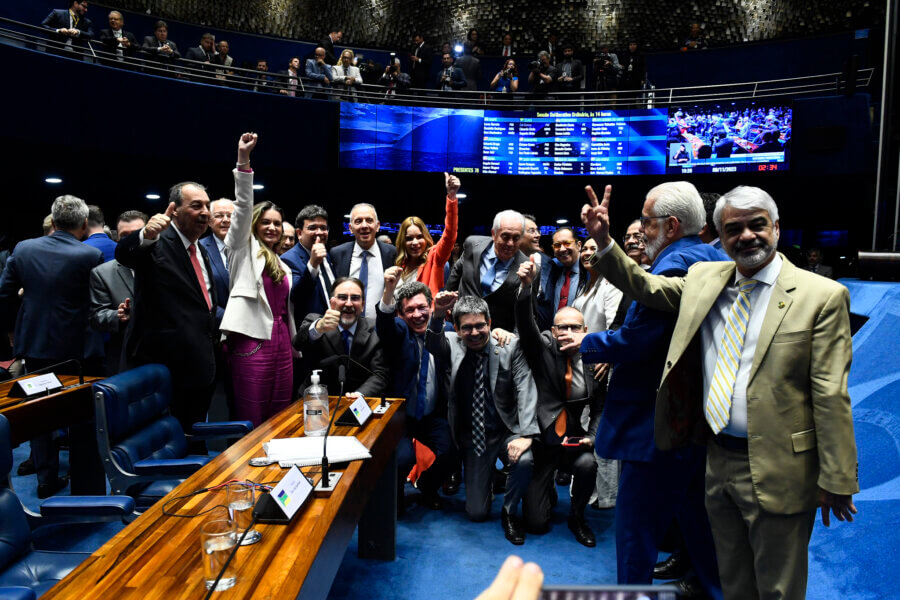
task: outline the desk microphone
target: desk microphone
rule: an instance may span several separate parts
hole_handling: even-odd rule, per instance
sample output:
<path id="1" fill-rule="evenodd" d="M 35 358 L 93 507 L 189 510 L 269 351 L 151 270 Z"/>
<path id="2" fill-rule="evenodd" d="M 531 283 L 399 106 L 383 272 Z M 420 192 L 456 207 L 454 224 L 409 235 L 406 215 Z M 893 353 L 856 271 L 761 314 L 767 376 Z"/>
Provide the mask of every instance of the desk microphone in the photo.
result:
<path id="1" fill-rule="evenodd" d="M 58 367 L 73 364 L 78 367 L 79 384 L 83 384 L 84 382 L 83 370 L 81 362 L 75 359 L 69 359 L 40 369 L 30 370 L 24 375 L 28 376 L 51 372 Z M 27 362 L 26 367 L 27 369 Z"/>
<path id="2" fill-rule="evenodd" d="M 318 489 L 329 492 L 332 488 L 330 478 L 329 461 L 327 455 L 327 441 L 337 413 L 341 399 L 344 393 L 344 387 L 346 379 L 346 366 L 342 363 L 338 365 L 338 377 L 340 384 L 340 391 L 335 408 L 331 415 L 330 420 L 323 439 L 323 455 L 321 465 L 321 477 Z M 323 366 L 326 361 L 321 361 Z"/>

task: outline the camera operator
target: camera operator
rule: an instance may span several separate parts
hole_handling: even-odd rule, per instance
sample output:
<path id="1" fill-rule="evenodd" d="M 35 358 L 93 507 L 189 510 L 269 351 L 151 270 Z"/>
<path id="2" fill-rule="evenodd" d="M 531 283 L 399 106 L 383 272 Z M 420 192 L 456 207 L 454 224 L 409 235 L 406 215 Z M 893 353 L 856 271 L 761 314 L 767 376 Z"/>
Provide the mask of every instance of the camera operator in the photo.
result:
<path id="1" fill-rule="evenodd" d="M 545 96 L 556 89 L 556 82 L 559 76 L 559 70 L 550 64 L 550 54 L 546 51 L 541 50 L 538 54 L 538 60 L 532 61 L 529 65 L 529 74 L 528 81 L 532 88 L 532 94 L 535 95 Z"/>
<path id="2" fill-rule="evenodd" d="M 610 53 L 608 45 L 604 44 L 600 49 L 600 51 L 595 57 L 593 63 L 593 68 L 595 75 L 595 87 L 596 91 L 615 91 L 617 87 L 618 81 L 622 68 L 615 53 Z"/>
<path id="3" fill-rule="evenodd" d="M 569 42 L 562 43 L 563 52 L 563 56 L 562 60 L 558 62 L 556 67 L 560 73 L 557 82 L 559 90 L 563 92 L 571 92 L 580 90 L 582 82 L 584 78 L 584 71 L 582 62 L 578 59 L 574 57 L 574 45 Z"/>
<path id="4" fill-rule="evenodd" d="M 402 93 L 407 91 L 411 85 L 411 79 L 409 75 L 401 71 L 399 59 L 392 55 L 391 60 L 393 61 L 386 68 L 379 81 L 379 84 L 387 88 L 386 96 L 395 95 L 398 91 Z"/>
<path id="5" fill-rule="evenodd" d="M 438 74 L 436 88 L 442 91 L 452 91 L 461 89 L 466 86 L 466 81 L 465 76 L 460 68 L 454 66 L 454 61 L 453 56 L 445 52 L 442 56 L 442 68 Z"/>
<path id="6" fill-rule="evenodd" d="M 497 73 L 491 82 L 490 87 L 491 90 L 502 93 L 515 93 L 518 89 L 518 74 L 516 65 L 514 59 L 508 59 L 505 63 L 502 70 Z"/>

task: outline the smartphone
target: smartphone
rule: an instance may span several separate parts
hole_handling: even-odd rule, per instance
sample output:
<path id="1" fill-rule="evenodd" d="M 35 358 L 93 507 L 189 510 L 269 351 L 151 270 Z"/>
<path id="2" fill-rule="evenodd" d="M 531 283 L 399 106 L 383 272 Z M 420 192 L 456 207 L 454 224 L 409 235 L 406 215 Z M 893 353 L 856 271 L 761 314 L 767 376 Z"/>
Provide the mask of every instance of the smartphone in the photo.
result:
<path id="1" fill-rule="evenodd" d="M 580 445 L 581 441 L 587 437 L 585 436 L 575 436 L 571 437 L 565 437 L 562 443 L 562 446 L 567 447 L 576 447 Z"/>

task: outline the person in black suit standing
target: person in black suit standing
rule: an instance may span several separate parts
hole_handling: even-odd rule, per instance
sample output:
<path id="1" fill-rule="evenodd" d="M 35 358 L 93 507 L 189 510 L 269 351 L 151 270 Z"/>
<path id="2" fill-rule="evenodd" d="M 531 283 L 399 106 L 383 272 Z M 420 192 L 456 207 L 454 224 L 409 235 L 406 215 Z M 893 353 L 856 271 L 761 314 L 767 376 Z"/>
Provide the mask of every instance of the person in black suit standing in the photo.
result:
<path id="1" fill-rule="evenodd" d="M 24 359 L 26 368 L 30 372 L 71 359 L 77 360 L 85 373 L 93 375 L 103 373 L 102 359 L 86 361 L 85 356 L 91 333 L 88 324 L 90 299 L 89 284 L 91 270 L 104 262 L 101 251 L 80 242 L 88 230 L 88 208 L 84 201 L 71 195 L 57 197 L 52 206 L 52 220 L 56 230 L 50 235 L 21 242 L 14 250 L 0 279 L 0 314 L 9 332 L 14 329 L 13 354 Z M 33 439 L 31 444 L 32 456 L 38 479 L 38 498 L 45 498 L 65 487 L 67 480 L 58 476 L 59 458 L 50 434 Z M 82 448 L 92 449 L 96 461 L 96 445 L 90 446 L 93 436 L 91 428 L 84 437 L 78 426 L 73 426 L 70 436 L 72 451 L 70 462 L 73 474 L 84 472 L 89 463 L 82 462 Z M 105 489 L 102 466 L 99 470 L 99 481 L 83 480 L 73 487 L 72 493 L 103 493 Z M 78 367 L 69 366 L 53 369 L 57 373 L 77 373 Z M 19 289 L 25 290 L 19 302 Z"/>
<path id="2" fill-rule="evenodd" d="M 170 202 L 165 213 L 153 215 L 145 227 L 120 241 L 116 250 L 116 259 L 135 273 L 135 295 L 130 326 L 126 334 L 125 349 L 127 359 L 132 366 L 150 363 L 160 363 L 168 366 L 172 379 L 172 396 L 171 411 L 188 433 L 193 423 L 205 421 L 215 384 L 217 331 L 216 320 L 216 291 L 210 262 L 206 249 L 196 243 L 210 223 L 210 201 L 204 186 L 194 182 L 183 182 L 171 187 L 169 197 Z M 202 451 L 202 444 L 191 451 Z"/>
<path id="3" fill-rule="evenodd" d="M 116 55 L 116 61 L 123 62 L 125 57 L 130 58 L 134 56 L 138 48 L 138 43 L 135 36 L 130 32 L 123 29 L 124 19 L 121 13 L 117 11 L 111 11 L 108 17 L 109 29 L 105 29 L 101 30 L 99 39 L 106 52 Z M 106 64 L 114 64 L 108 60 Z"/>
<path id="4" fill-rule="evenodd" d="M 71 50 L 73 39 L 82 42 L 90 41 L 94 36 L 91 20 L 85 16 L 88 10 L 88 2 L 84 0 L 70 0 L 68 9 L 55 9 L 42 21 L 41 26 L 46 29 L 55 33 L 56 40 L 65 44 L 67 50 Z"/>
<path id="5" fill-rule="evenodd" d="M 348 242 L 334 248 L 331 252 L 335 278 L 353 277 L 362 281 L 364 286 L 365 306 L 365 317 L 374 321 L 376 314 L 376 305 L 382 295 L 384 287 L 384 271 L 394 265 L 397 252 L 395 247 L 376 240 L 380 225 L 376 210 L 371 204 L 359 203 L 351 209 L 349 227 L 355 238 L 355 242 Z"/>
<path id="6" fill-rule="evenodd" d="M 187 60 L 203 63 L 200 67 L 205 71 L 212 71 L 211 66 L 216 57 L 215 44 L 215 37 L 210 33 L 203 33 L 198 46 L 189 48 L 186 52 L 184 58 Z"/>
<path id="7" fill-rule="evenodd" d="M 300 322 L 309 313 L 324 314 L 329 307 L 330 299 L 335 278 L 332 259 L 326 247 L 329 231 L 327 210 L 317 205 L 306 205 L 298 214 L 295 221 L 298 243 L 280 257 L 291 269 L 293 280 L 291 291 L 291 300 L 294 306 L 295 321 Z"/>
<path id="8" fill-rule="evenodd" d="M 460 297 L 470 295 L 481 297 L 488 303 L 492 320 L 492 327 L 511 331 L 515 329 L 514 305 L 520 281 L 516 274 L 519 264 L 529 259 L 518 247 L 525 230 L 525 220 L 522 214 L 510 209 L 497 214 L 494 219 L 490 237 L 482 236 L 470 236 L 464 241 L 462 258 L 454 264 L 445 287 L 446 291 L 458 291 Z M 540 278 L 536 278 L 535 289 L 535 295 Z"/>
<path id="9" fill-rule="evenodd" d="M 425 43 L 424 36 L 420 33 L 416 33 L 414 37 L 414 42 L 409 54 L 410 64 L 410 76 L 412 80 L 412 87 L 417 88 L 425 88 L 429 87 L 429 76 L 433 52 L 432 48 Z"/>
<path id="10" fill-rule="evenodd" d="M 336 30 L 331 32 L 320 41 L 319 46 L 323 48 L 326 54 L 325 59 L 325 63 L 332 66 L 336 65 L 338 61 L 334 52 L 334 42 L 340 43 L 343 35 L 341 30 L 339 28 Z"/>
<path id="11" fill-rule="evenodd" d="M 168 31 L 167 24 L 161 20 L 155 23 L 154 31 L 154 35 L 150 36 L 145 36 L 142 45 L 142 51 L 148 55 L 151 59 L 156 60 L 165 65 L 170 65 L 181 58 L 176 43 L 168 39 Z"/>

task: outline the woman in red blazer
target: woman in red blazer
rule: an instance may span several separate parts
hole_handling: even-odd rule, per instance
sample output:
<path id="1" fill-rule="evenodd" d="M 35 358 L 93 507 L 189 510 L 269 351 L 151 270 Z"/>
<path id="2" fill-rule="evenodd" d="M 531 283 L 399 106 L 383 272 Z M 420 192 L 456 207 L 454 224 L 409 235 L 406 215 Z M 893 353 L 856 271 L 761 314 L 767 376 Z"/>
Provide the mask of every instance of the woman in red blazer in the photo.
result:
<path id="1" fill-rule="evenodd" d="M 402 282 L 417 281 L 424 283 L 430 288 L 433 298 L 444 286 L 444 267 L 450 256 L 457 237 L 458 219 L 458 209 L 457 192 L 460 186 L 460 181 L 457 177 L 444 173 L 447 187 L 445 226 L 443 234 L 436 245 L 424 223 L 420 217 L 412 216 L 405 219 L 400 225 L 396 241 L 397 257 L 394 264 L 402 269 L 401 278 Z"/>

